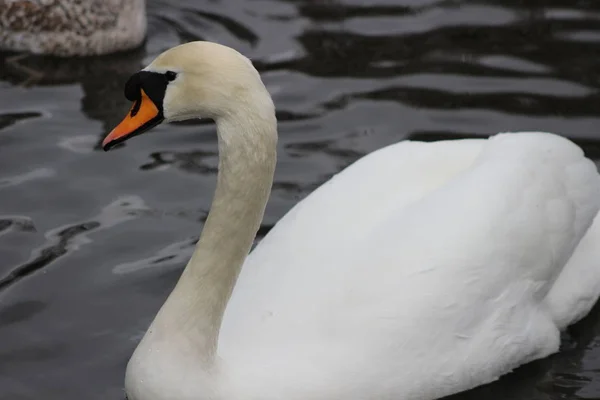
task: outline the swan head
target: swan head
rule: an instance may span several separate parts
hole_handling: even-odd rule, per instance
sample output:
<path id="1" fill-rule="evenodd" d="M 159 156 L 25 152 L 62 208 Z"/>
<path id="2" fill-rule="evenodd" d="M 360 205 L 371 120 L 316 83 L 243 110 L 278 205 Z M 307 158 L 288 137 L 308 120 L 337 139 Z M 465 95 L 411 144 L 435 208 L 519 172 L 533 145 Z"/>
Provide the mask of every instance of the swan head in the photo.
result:
<path id="1" fill-rule="evenodd" d="M 147 131 L 163 122 L 177 121 L 200 118 L 210 118 L 216 120 L 234 115 L 241 110 L 250 108 L 257 113 L 265 112 L 267 116 L 274 113 L 273 103 L 256 70 L 249 59 L 231 48 L 211 42 L 198 41 L 179 45 L 162 53 L 144 69 L 132 75 L 126 83 L 124 91 L 126 98 L 133 102 L 131 109 L 122 122 L 107 135 L 102 144 L 104 150 L 108 150 L 117 144 Z"/>

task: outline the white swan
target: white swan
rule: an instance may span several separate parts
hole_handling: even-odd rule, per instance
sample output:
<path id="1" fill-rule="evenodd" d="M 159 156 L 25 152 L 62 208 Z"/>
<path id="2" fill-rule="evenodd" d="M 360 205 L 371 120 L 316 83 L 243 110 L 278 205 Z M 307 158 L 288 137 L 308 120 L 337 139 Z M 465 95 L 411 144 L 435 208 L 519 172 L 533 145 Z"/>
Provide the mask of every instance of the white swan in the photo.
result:
<path id="1" fill-rule="evenodd" d="M 28 0 L 0 0 L 0 50 L 25 51 L 37 54 L 46 54 L 58 56 L 82 56 L 106 54 L 134 48 L 140 45 L 146 34 L 147 24 L 145 0 L 103 0 L 99 1 L 59 0 L 32 1 Z"/>
<path id="2" fill-rule="evenodd" d="M 130 400 L 228 400 L 433 399 L 485 384 L 529 361 L 555 353 L 559 346 L 559 330 L 583 317 L 597 300 L 600 289 L 600 226 L 591 224 L 600 206 L 600 178 L 595 167 L 575 144 L 556 135 L 541 133 L 500 134 L 488 140 L 466 140 L 431 143 L 401 142 L 361 158 L 296 205 L 247 257 L 269 196 L 275 166 L 277 134 L 273 102 L 249 60 L 230 48 L 207 42 L 192 42 L 166 51 L 128 81 L 124 93 L 134 104 L 128 117 L 103 140 L 105 149 L 161 122 L 204 117 L 217 121 L 220 157 L 217 187 L 210 214 L 191 260 L 130 360 L 126 374 L 126 390 Z"/>

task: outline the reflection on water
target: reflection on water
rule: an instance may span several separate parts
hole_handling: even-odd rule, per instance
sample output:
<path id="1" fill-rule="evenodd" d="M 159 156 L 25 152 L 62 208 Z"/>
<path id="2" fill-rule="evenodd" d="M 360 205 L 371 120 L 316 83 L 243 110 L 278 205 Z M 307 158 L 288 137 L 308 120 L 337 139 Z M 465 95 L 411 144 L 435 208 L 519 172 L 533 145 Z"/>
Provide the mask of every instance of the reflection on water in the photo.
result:
<path id="1" fill-rule="evenodd" d="M 186 262 L 205 219 L 214 188 L 217 162 L 215 127 L 206 120 L 163 126 L 109 154 L 98 148 L 103 135 L 119 121 L 130 105 L 121 93 L 125 80 L 160 52 L 181 42 L 198 39 L 213 40 L 236 48 L 252 57 L 276 103 L 281 140 L 274 188 L 260 237 L 293 205 L 330 176 L 368 152 L 403 139 L 426 140 L 485 136 L 504 130 L 550 130 L 575 139 L 600 166 L 599 116 L 600 56 L 600 3 L 584 0 L 426 0 L 378 0 L 368 3 L 356 0 L 309 1 L 259 0 L 182 1 L 148 0 L 149 36 L 143 48 L 134 52 L 87 59 L 60 59 L 9 54 L 0 54 L 0 284 L 0 398 L 122 399 L 122 380 L 127 359 Z M 562 353 L 525 367 L 491 385 L 452 398 L 457 400 L 486 399 L 590 399 L 600 397 L 600 315 L 598 308 L 564 336 Z"/>

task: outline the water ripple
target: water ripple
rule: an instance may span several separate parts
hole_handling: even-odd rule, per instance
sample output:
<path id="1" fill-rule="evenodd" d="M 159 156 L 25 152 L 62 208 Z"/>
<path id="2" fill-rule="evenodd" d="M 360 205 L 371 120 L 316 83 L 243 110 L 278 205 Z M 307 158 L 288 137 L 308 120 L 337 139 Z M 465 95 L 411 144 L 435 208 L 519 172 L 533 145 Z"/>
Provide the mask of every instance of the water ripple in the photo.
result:
<path id="1" fill-rule="evenodd" d="M 26 232 L 35 232 L 37 231 L 33 222 L 30 217 L 24 216 L 0 216 L 0 235 L 11 231 Z"/>
<path id="2" fill-rule="evenodd" d="M 121 395 L 123 370 L 134 346 L 187 262 L 212 200 L 218 161 L 218 145 L 212 120 L 201 120 L 165 125 L 107 155 L 99 147 L 103 136 L 119 122 L 131 105 L 123 95 L 123 83 L 163 50 L 189 40 L 212 40 L 234 47 L 251 58 L 276 103 L 280 137 L 275 183 L 256 243 L 290 208 L 328 178 L 364 154 L 404 139 L 425 140 L 480 138 L 506 130 L 546 130 L 561 133 L 576 141 L 600 168 L 600 2 L 587 0 L 327 0 L 210 0 L 147 0 L 149 26 L 147 42 L 137 51 L 83 59 L 65 59 L 0 53 L 0 244 L 6 265 L 1 272 L 2 301 L 0 305 L 0 341 L 11 349 L 0 354 L 0 398 L 47 398 L 101 400 Z M 531 400 L 600 398 L 600 312 L 599 308 L 567 333 L 559 354 L 518 370 L 495 383 L 451 398 L 455 400 Z"/>
<path id="3" fill-rule="evenodd" d="M 55 171 L 49 168 L 41 167 L 28 172 L 14 176 L 0 179 L 0 189 L 21 184 L 27 182 L 34 180 L 53 177 L 57 174 Z"/>
<path id="4" fill-rule="evenodd" d="M 19 122 L 22 121 L 33 118 L 37 118 L 42 116 L 42 113 L 36 112 L 20 112 L 16 113 L 0 113 L 0 131 L 7 127 Z"/>
<path id="5" fill-rule="evenodd" d="M 137 217 L 135 211 L 145 210 L 144 202 L 138 196 L 129 196 L 120 199 L 106 206 L 100 214 L 90 220 L 69 225 L 54 229 L 46 233 L 46 244 L 41 248 L 35 251 L 33 257 L 25 263 L 15 267 L 7 274 L 0 278 L 0 290 L 4 289 L 9 286 L 39 270 L 50 266 L 54 261 L 67 254 L 71 254 L 76 251 L 82 246 L 92 242 L 87 235 L 92 231 L 109 228 Z"/>

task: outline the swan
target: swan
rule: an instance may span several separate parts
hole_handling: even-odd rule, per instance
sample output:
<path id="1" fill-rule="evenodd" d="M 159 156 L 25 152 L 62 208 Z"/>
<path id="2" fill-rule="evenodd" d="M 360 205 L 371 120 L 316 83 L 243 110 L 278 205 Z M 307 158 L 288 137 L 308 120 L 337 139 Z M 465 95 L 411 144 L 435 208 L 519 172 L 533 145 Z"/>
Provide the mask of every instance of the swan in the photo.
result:
<path id="1" fill-rule="evenodd" d="M 219 169 L 212 207 L 192 257 L 128 362 L 124 386 L 130 400 L 303 400 L 358 399 L 431 400 L 493 381 L 520 365 L 558 352 L 560 331 L 586 315 L 600 294 L 600 226 L 593 222 L 600 207 L 600 177 L 594 164 L 569 140 L 551 133 L 529 132 L 499 134 L 488 138 L 425 143 L 405 141 L 382 148 L 356 161 L 294 206 L 249 254 L 270 193 L 276 161 L 277 131 L 273 101 L 251 62 L 232 48 L 209 42 L 190 42 L 167 50 L 126 82 L 124 95 L 134 103 L 129 113 L 103 140 L 104 151 L 165 121 L 206 117 L 214 120 L 218 130 Z"/>
<path id="2" fill-rule="evenodd" d="M 140 45 L 145 38 L 147 27 L 145 0 L 104 0 L 100 1 L 58 0 L 35 1 L 27 0 L 0 0 L 0 49 L 12 51 L 26 51 L 31 53 L 60 56 L 80 56 L 99 55 L 131 49 Z"/>

